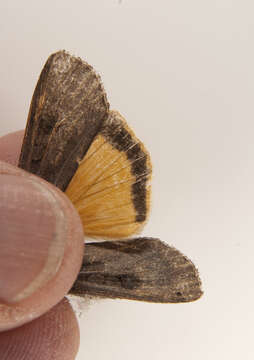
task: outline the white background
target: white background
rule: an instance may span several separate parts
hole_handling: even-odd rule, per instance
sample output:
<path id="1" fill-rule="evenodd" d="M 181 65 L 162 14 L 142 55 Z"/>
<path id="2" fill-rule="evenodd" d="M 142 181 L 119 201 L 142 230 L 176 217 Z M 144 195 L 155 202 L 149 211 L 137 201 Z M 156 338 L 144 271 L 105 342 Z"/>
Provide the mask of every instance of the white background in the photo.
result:
<path id="1" fill-rule="evenodd" d="M 253 1 L 241 0 L 164 0 L 80 0 L 6 1 L 0 0 L 0 135 L 25 127 L 28 109 L 33 90 L 42 67 L 48 56 L 57 50 L 66 49 L 88 61 L 101 75 L 112 107 L 120 110 L 151 152 L 154 166 L 153 195 L 153 208 L 150 220 L 144 231 L 145 235 L 156 236 L 173 245 L 191 258 L 199 268 L 205 294 L 201 300 L 190 304 L 160 305 L 126 301 L 98 301 L 85 308 L 81 321 L 81 345 L 78 359 L 107 360 L 124 359 L 158 360 L 171 359 L 178 360 L 253 359 L 254 293 L 253 287 L 254 221 L 254 169 L 253 164 L 254 146 L 253 101 L 254 79 L 254 50 Z"/>

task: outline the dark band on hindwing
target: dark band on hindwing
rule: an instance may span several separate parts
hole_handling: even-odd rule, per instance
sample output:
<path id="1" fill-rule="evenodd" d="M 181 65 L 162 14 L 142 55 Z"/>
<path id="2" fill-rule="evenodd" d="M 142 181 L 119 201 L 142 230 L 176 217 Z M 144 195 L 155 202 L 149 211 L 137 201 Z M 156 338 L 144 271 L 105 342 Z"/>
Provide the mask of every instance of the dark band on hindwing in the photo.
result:
<path id="1" fill-rule="evenodd" d="M 115 111 L 110 111 L 108 119 L 104 123 L 100 132 L 101 135 L 117 150 L 125 153 L 130 163 L 132 173 L 136 180 L 132 185 L 132 198 L 135 210 L 136 210 L 136 222 L 142 222 L 147 218 L 146 188 L 150 171 L 147 166 L 147 154 L 143 150 L 140 143 L 132 136 L 124 126 L 125 125 L 120 114 Z"/>

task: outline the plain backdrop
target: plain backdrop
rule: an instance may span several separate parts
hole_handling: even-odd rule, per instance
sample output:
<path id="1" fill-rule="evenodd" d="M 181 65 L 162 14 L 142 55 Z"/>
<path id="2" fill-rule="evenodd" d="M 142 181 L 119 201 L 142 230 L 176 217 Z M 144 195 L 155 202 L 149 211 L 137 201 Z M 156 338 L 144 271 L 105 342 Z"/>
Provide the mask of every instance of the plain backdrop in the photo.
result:
<path id="1" fill-rule="evenodd" d="M 187 359 L 204 360 L 225 359 L 236 360 L 241 359 L 250 360 L 254 358 L 253 341 L 254 312 L 253 308 L 254 200 L 254 122 L 253 92 L 254 88 L 254 49 L 253 1 L 241 0 L 164 0 L 82 0 L 6 1 L 0 0 L 0 135 L 25 127 L 30 100 L 40 71 L 48 56 L 59 49 L 65 49 L 89 62 L 101 75 L 112 107 L 120 111 L 151 152 L 154 168 L 152 208 L 151 217 L 144 231 L 145 235 L 156 236 L 173 245 L 193 260 L 199 269 L 203 283 L 204 295 L 201 300 L 189 304 L 163 305 L 126 301 L 103 300 L 81 306 L 83 314 L 79 320 L 81 328 L 81 346 L 77 360 L 90 359 L 97 360 L 138 359 L 142 360 Z"/>

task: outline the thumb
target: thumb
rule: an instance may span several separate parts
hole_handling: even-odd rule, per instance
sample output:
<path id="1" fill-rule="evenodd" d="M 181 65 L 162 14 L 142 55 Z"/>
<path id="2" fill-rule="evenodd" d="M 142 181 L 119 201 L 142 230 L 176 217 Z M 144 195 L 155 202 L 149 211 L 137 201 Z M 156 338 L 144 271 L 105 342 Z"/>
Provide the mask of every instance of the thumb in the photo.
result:
<path id="1" fill-rule="evenodd" d="M 83 256 L 83 230 L 78 214 L 69 200 L 63 193 L 50 184 L 39 178 L 4 162 L 0 162 L 0 292 L 0 331 L 19 326 L 40 316 L 61 300 L 71 287 L 79 271 Z"/>

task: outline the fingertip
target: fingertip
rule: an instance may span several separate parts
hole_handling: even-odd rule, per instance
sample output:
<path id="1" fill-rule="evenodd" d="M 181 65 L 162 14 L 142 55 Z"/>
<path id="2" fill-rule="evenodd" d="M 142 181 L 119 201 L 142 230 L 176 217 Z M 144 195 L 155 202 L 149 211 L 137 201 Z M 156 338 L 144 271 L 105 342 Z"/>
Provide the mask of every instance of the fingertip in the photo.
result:
<path id="1" fill-rule="evenodd" d="M 63 299 L 60 303 L 56 305 L 48 312 L 37 319 L 16 329 L 11 330 L 7 332 L 0 333 L 0 340 L 1 358 L 14 360 L 25 359 L 48 360 L 48 359 L 57 360 L 74 360 L 78 351 L 80 339 L 79 326 L 75 315 L 67 299 Z"/>
<path id="2" fill-rule="evenodd" d="M 40 316 L 61 300 L 71 287 L 79 272 L 83 257 L 84 236 L 81 221 L 73 205 L 63 193 L 47 182 L 35 176 L 6 163 L 0 162 L 0 182 L 2 181 L 0 189 L 0 224 L 4 238 L 8 240 L 1 242 L 0 280 L 4 285 L 0 294 L 0 331 L 14 328 L 34 319 Z"/>
<path id="3" fill-rule="evenodd" d="M 7 134 L 7 135 L 0 137 L 0 160 L 5 161 L 10 164 L 15 165 L 17 166 L 20 153 L 24 135 L 24 130 L 20 130 L 15 132 Z"/>

